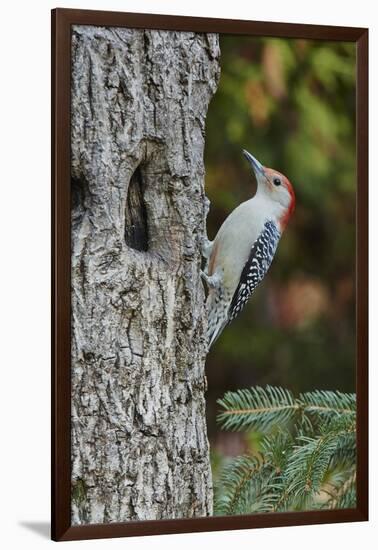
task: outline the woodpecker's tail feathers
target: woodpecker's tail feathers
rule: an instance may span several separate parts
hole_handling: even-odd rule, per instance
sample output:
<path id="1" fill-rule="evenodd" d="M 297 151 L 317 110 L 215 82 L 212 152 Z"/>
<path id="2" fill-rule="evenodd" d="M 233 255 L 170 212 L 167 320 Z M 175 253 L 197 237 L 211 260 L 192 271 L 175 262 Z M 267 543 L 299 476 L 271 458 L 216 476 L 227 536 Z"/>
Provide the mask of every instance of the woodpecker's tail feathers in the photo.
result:
<path id="1" fill-rule="evenodd" d="M 207 333 L 208 343 L 208 349 L 210 349 L 213 344 L 217 339 L 227 324 L 228 323 L 228 319 L 224 320 L 220 320 L 218 324 L 218 325 L 211 329 L 209 328 Z"/>
<path id="2" fill-rule="evenodd" d="M 214 290 L 209 292 L 207 301 L 208 319 L 207 339 L 208 341 L 208 350 L 212 346 L 223 330 L 228 323 L 228 314 L 229 300 L 224 300 L 218 291 Z"/>

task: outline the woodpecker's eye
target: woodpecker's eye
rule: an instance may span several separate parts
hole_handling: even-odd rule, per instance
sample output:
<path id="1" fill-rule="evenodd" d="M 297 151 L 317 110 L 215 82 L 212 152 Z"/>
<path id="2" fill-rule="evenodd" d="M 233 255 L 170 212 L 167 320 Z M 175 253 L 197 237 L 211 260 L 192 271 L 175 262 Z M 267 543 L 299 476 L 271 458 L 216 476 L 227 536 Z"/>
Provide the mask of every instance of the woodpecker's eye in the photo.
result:
<path id="1" fill-rule="evenodd" d="M 273 182 L 275 186 L 279 186 L 281 185 L 281 181 L 280 178 L 275 178 L 274 177 Z"/>

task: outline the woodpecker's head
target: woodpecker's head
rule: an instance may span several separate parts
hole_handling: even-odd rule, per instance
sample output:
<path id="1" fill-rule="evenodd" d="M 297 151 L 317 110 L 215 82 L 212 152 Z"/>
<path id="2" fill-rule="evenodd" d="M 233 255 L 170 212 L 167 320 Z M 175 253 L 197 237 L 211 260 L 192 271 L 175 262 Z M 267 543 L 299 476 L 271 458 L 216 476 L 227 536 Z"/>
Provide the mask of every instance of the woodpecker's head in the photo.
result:
<path id="1" fill-rule="evenodd" d="M 285 228 L 295 208 L 295 195 L 292 185 L 286 176 L 275 170 L 265 167 L 254 157 L 247 151 L 243 150 L 244 155 L 251 165 L 256 178 L 258 189 L 258 193 L 264 195 L 276 203 L 280 210 L 279 221 L 282 230 Z"/>

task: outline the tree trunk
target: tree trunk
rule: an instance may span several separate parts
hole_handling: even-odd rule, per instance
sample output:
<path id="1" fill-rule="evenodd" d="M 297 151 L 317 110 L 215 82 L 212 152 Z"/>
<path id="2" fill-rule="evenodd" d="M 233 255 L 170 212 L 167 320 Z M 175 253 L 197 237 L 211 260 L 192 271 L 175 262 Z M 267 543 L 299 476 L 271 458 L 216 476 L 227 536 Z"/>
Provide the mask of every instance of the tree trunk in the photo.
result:
<path id="1" fill-rule="evenodd" d="M 205 389 L 206 323 L 203 286 L 200 277 L 200 245 L 204 229 L 205 207 L 203 158 L 205 119 L 209 102 L 216 89 L 219 73 L 218 35 L 192 33 L 75 26 L 72 33 L 72 456 L 72 524 L 205 516 L 212 512 L 212 487 L 205 414 Z"/>

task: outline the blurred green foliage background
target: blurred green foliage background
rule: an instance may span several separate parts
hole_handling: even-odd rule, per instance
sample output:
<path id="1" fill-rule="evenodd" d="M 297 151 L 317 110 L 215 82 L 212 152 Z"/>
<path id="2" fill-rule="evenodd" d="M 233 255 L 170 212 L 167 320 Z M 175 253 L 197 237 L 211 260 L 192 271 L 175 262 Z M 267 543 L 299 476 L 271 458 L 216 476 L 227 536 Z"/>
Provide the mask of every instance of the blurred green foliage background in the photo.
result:
<path id="1" fill-rule="evenodd" d="M 211 240 L 228 214 L 241 202 L 251 197 L 255 191 L 255 179 L 240 150 L 246 148 L 264 164 L 285 174 L 294 186 L 297 203 L 296 210 L 281 241 L 270 271 L 241 314 L 222 334 L 209 353 L 207 361 L 208 391 L 207 395 L 208 429 L 215 460 L 217 452 L 227 455 L 239 454 L 259 436 L 223 433 L 216 426 L 217 400 L 227 391 L 257 385 L 280 385 L 296 392 L 323 389 L 355 392 L 355 194 L 356 189 L 355 122 L 355 45 L 351 43 L 248 37 L 221 35 L 221 77 L 218 90 L 209 106 L 205 156 L 206 174 L 206 191 L 211 203 L 208 219 L 208 233 Z"/>

